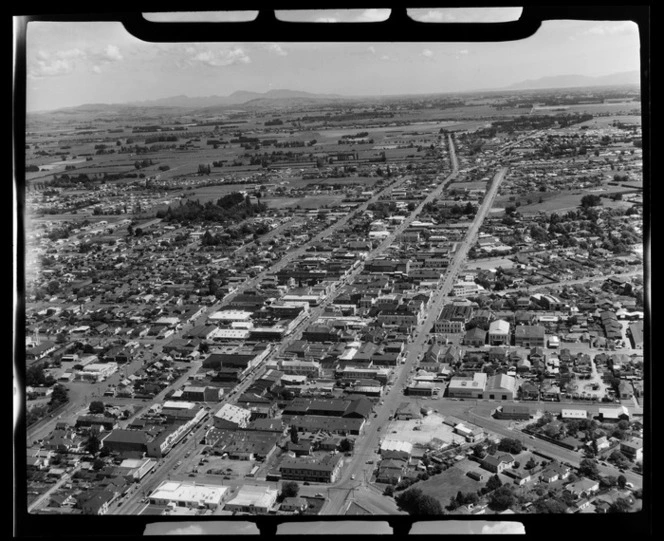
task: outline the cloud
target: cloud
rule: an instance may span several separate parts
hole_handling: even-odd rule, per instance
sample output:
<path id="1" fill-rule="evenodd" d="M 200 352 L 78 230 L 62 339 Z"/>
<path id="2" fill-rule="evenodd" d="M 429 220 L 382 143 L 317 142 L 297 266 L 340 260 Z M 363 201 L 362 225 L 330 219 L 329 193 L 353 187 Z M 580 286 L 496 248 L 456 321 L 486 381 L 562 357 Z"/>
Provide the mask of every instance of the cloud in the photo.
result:
<path id="1" fill-rule="evenodd" d="M 114 45 L 108 45 L 104 51 L 105 58 L 109 61 L 118 61 L 124 59 L 120 52 L 118 47 Z"/>
<path id="2" fill-rule="evenodd" d="M 315 19 L 314 18 L 314 22 L 323 23 L 334 23 L 338 22 L 338 19 L 334 17 L 319 17 Z"/>
<path id="3" fill-rule="evenodd" d="M 71 73 L 76 69 L 79 60 L 85 59 L 86 55 L 84 51 L 78 48 L 50 52 L 43 50 L 38 51 L 35 58 L 28 61 L 28 77 L 35 78 L 50 77 L 64 75 Z"/>
<path id="4" fill-rule="evenodd" d="M 91 70 L 95 73 L 100 73 L 103 66 L 123 60 L 123 56 L 117 46 L 110 44 L 103 49 L 85 48 L 87 49 L 75 48 L 51 51 L 39 50 L 33 59 L 28 59 L 28 76 L 32 78 L 40 78 L 67 75 L 78 69 Z"/>
<path id="5" fill-rule="evenodd" d="M 372 54 L 376 54 L 376 50 L 375 47 L 371 46 L 369 46 L 367 50 Z"/>
<path id="6" fill-rule="evenodd" d="M 384 60 L 385 61 L 390 60 L 390 57 L 387 55 L 382 55 L 380 58 L 380 60 Z"/>
<path id="7" fill-rule="evenodd" d="M 186 57 L 184 61 L 184 65 L 189 66 L 203 65 L 211 67 L 220 67 L 238 64 L 246 64 L 251 63 L 251 59 L 241 47 L 235 47 L 228 49 L 215 50 L 211 49 L 205 49 L 197 47 L 188 47 L 185 49 Z"/>
<path id="8" fill-rule="evenodd" d="M 266 48 L 268 51 L 273 53 L 279 56 L 286 56 L 288 55 L 287 51 L 282 48 L 279 44 L 273 43 L 268 43 L 270 44 L 266 44 Z"/>
<path id="9" fill-rule="evenodd" d="M 427 58 L 432 59 L 434 55 L 434 53 L 429 49 L 424 49 L 421 53 L 421 55 Z"/>
<path id="10" fill-rule="evenodd" d="M 607 21 L 593 26 L 584 31 L 582 35 L 610 36 L 623 34 L 636 33 L 638 27 L 635 22 L 629 21 L 612 22 Z"/>

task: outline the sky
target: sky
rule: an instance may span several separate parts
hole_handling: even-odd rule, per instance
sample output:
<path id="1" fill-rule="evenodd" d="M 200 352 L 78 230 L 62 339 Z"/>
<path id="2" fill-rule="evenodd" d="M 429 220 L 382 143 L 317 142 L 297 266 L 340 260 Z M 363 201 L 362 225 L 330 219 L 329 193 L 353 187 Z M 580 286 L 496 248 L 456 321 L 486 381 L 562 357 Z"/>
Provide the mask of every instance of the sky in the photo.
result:
<path id="1" fill-rule="evenodd" d="M 27 55 L 27 111 L 50 110 L 90 103 L 122 103 L 163 98 L 179 95 L 196 96 L 227 95 L 240 90 L 264 92 L 274 88 L 354 96 L 441 93 L 501 88 L 524 80 L 556 75 L 576 74 L 598 76 L 640 69 L 638 27 L 631 21 L 562 21 L 544 21 L 536 34 L 523 40 L 494 43 L 417 43 L 395 42 L 331 43 L 263 42 L 213 43 L 148 43 L 132 37 L 119 22 L 28 22 L 26 43 Z M 368 21 L 385 19 L 381 10 L 358 10 L 352 18 L 330 13 L 309 15 L 308 20 L 347 20 Z M 461 21 L 465 10 L 460 9 L 451 14 L 423 10 L 417 17 L 424 21 Z"/>

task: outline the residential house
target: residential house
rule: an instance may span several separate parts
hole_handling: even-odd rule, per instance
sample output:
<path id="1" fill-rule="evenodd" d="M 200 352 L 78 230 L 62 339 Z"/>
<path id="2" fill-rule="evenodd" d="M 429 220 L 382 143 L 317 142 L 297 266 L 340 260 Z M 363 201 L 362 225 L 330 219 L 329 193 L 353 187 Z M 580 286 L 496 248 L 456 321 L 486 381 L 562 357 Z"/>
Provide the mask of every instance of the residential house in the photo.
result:
<path id="1" fill-rule="evenodd" d="M 487 455 L 481 462 L 482 467 L 483 467 L 489 471 L 496 473 L 502 473 L 505 469 L 513 467 L 515 462 L 515 458 L 511 455 L 507 453 L 496 455 Z"/>
<path id="2" fill-rule="evenodd" d="M 586 498 L 597 492 L 599 489 L 599 481 L 589 479 L 584 477 L 574 482 L 570 483 L 565 486 L 565 491 L 571 494 L 575 498 Z"/>

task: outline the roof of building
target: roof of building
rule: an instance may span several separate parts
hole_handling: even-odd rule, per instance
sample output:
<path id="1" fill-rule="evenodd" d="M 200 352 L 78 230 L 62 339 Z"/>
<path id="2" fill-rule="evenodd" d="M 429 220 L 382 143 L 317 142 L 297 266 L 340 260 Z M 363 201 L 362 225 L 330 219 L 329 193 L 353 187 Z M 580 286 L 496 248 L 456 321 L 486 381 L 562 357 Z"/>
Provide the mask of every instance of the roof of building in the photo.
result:
<path id="1" fill-rule="evenodd" d="M 141 430 L 133 430 L 115 429 L 102 439 L 104 444 L 113 442 L 116 443 L 133 443 L 146 445 L 148 440 L 145 432 Z"/>
<path id="2" fill-rule="evenodd" d="M 545 335 L 545 327 L 538 325 L 519 325 L 515 327 L 515 338 L 543 338 Z"/>
<path id="3" fill-rule="evenodd" d="M 510 325 L 507 321 L 498 319 L 490 323 L 489 330 L 489 334 L 508 334 L 510 329 Z"/>
<path id="4" fill-rule="evenodd" d="M 516 392 L 516 380 L 513 376 L 509 376 L 505 374 L 498 374 L 488 378 L 485 390 L 487 391 L 500 390 L 498 389 L 506 390 L 513 393 Z"/>
<path id="5" fill-rule="evenodd" d="M 215 419 L 219 419 L 227 421 L 238 424 L 244 421 L 250 417 L 251 413 L 249 410 L 228 403 L 224 404 L 214 416 Z"/>
<path id="6" fill-rule="evenodd" d="M 161 483 L 150 495 L 151 498 L 175 501 L 189 502 L 191 503 L 218 504 L 222 501 L 224 494 L 230 489 L 225 486 L 182 482 L 169 480 Z"/>

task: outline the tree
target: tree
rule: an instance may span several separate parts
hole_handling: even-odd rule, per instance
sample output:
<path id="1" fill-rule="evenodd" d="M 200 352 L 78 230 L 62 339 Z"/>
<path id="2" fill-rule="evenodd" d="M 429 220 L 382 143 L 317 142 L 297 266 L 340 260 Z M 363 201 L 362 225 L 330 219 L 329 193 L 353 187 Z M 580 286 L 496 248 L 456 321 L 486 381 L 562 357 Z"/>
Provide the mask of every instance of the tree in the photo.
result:
<path id="1" fill-rule="evenodd" d="M 289 481 L 282 484 L 281 497 L 283 499 L 291 497 L 297 497 L 299 493 L 299 488 L 300 488 L 298 483 L 293 481 Z"/>
<path id="2" fill-rule="evenodd" d="M 620 489 L 624 489 L 626 485 L 627 480 L 625 476 L 622 474 L 620 474 L 617 479 L 617 483 Z"/>
<path id="3" fill-rule="evenodd" d="M 536 467 L 537 465 L 537 461 L 531 456 L 530 458 L 524 467 L 525 467 L 526 470 L 530 470 Z"/>
<path id="4" fill-rule="evenodd" d="M 49 406 L 54 409 L 60 405 L 65 403 L 69 400 L 67 388 L 60 384 L 56 384 L 53 388 L 50 401 Z"/>
<path id="5" fill-rule="evenodd" d="M 340 442 L 339 446 L 339 450 L 342 452 L 351 452 L 354 448 L 354 441 L 347 438 L 345 438 Z"/>
<path id="6" fill-rule="evenodd" d="M 504 485 L 495 490 L 491 495 L 488 502 L 491 509 L 495 511 L 503 511 L 513 506 L 516 500 L 513 491 L 509 485 Z"/>
<path id="7" fill-rule="evenodd" d="M 497 452 L 498 448 L 497 444 L 495 442 L 491 441 L 487 447 L 487 449 L 486 450 L 489 455 L 493 455 Z"/>
<path id="8" fill-rule="evenodd" d="M 586 458 L 581 460 L 579 467 L 579 475 L 586 477 L 596 480 L 599 478 L 599 473 L 598 464 L 596 460 Z"/>
<path id="9" fill-rule="evenodd" d="M 86 443 L 86 449 L 88 453 L 94 456 L 98 453 L 101 447 L 101 444 L 98 432 L 97 430 L 91 430 L 89 434 L 88 439 Z"/>
<path id="10" fill-rule="evenodd" d="M 502 486 L 502 482 L 498 476 L 499 475 L 495 474 L 489 478 L 485 486 L 486 492 L 490 492 L 495 490 Z"/>
<path id="11" fill-rule="evenodd" d="M 397 496 L 395 500 L 399 508 L 407 512 L 411 515 L 443 515 L 444 511 L 439 501 L 431 496 L 423 494 L 420 489 L 414 488 L 405 491 Z"/>
<path id="12" fill-rule="evenodd" d="M 608 512 L 613 513 L 626 513 L 630 511 L 631 505 L 628 499 L 624 498 L 617 498 L 609 507 Z"/>
<path id="13" fill-rule="evenodd" d="M 99 401 L 92 401 L 90 404 L 89 408 L 89 412 L 92 414 L 101 414 L 105 412 L 105 406 L 103 402 Z"/>
<path id="14" fill-rule="evenodd" d="M 105 467 L 106 463 L 103 459 L 99 458 L 98 458 L 93 461 L 93 462 L 92 466 L 93 470 L 98 471 Z"/>
<path id="15" fill-rule="evenodd" d="M 293 425 L 290 428 L 290 438 L 292 443 L 297 444 L 299 441 L 299 436 L 297 428 Z"/>
<path id="16" fill-rule="evenodd" d="M 593 207 L 601 205 L 601 197 L 597 195 L 593 194 L 588 194 L 583 196 L 581 200 L 581 207 L 586 208 Z"/>
<path id="17" fill-rule="evenodd" d="M 473 455 L 478 458 L 482 459 L 486 456 L 486 452 L 484 450 L 484 446 L 480 443 L 479 443 L 474 446 L 473 447 Z"/>
<path id="18" fill-rule="evenodd" d="M 522 449 L 522 443 L 520 440 L 513 438 L 502 438 L 497 448 L 501 451 L 513 454 L 517 454 L 521 453 Z"/>

